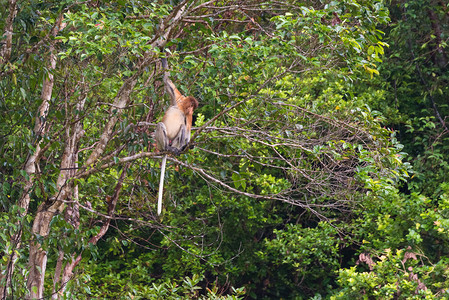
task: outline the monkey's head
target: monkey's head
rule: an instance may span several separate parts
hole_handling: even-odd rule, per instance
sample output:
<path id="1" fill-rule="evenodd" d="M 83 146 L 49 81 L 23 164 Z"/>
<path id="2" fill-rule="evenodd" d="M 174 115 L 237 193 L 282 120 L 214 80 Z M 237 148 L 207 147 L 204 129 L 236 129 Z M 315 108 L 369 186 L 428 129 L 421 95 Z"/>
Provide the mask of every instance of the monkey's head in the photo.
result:
<path id="1" fill-rule="evenodd" d="M 185 97 L 182 103 L 182 105 L 183 109 L 186 114 L 192 114 L 194 109 L 195 110 L 198 106 L 198 102 L 194 97 L 191 96 Z"/>

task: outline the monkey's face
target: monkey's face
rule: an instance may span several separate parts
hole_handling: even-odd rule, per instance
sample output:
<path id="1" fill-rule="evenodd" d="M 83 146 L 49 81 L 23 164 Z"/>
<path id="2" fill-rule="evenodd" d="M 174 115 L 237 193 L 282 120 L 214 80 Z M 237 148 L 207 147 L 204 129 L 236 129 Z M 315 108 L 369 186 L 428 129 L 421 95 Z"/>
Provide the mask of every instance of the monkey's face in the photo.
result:
<path id="1" fill-rule="evenodd" d="M 190 104 L 194 111 L 198 106 L 199 104 L 197 100 L 198 99 L 194 99 L 196 98 L 190 96 L 189 98 L 190 102 Z"/>
<path id="2" fill-rule="evenodd" d="M 184 110 L 186 114 L 193 114 L 193 112 L 198 106 L 198 102 L 194 97 L 188 96 L 190 97 L 186 97 L 184 103 Z"/>

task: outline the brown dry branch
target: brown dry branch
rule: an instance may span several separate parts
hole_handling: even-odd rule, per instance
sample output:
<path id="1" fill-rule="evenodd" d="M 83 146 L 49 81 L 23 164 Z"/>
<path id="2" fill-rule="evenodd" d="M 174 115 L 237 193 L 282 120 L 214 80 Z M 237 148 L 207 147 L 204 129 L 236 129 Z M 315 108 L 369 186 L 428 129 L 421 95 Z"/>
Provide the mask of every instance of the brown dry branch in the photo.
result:
<path id="1" fill-rule="evenodd" d="M 233 187 L 219 179 L 218 180 L 218 176 L 212 175 L 204 169 L 183 162 L 172 157 L 167 158 L 179 165 L 190 169 L 194 171 L 210 183 L 214 183 L 222 187 L 229 192 L 233 193 L 237 195 L 243 196 L 255 199 L 279 201 L 301 207 L 311 212 L 324 221 L 328 219 L 318 211 L 317 208 L 338 208 L 342 205 L 337 201 L 329 204 L 325 204 L 311 203 L 306 199 L 297 200 L 289 195 L 293 190 L 284 191 L 277 194 L 269 195 L 265 195 L 246 192 Z"/>

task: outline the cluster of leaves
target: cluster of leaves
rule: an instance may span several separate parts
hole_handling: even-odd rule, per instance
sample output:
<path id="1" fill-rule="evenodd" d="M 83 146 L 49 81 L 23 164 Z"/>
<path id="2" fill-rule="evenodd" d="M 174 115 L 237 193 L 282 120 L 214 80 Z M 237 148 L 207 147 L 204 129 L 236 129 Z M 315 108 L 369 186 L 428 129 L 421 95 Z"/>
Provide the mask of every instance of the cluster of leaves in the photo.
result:
<path id="1" fill-rule="evenodd" d="M 360 267 L 353 267 L 344 270 L 340 270 L 338 281 L 340 285 L 344 287 L 336 294 L 331 297 L 331 299 L 343 299 L 373 296 L 372 297 L 390 299 L 398 297 L 408 299 L 434 299 L 443 296 L 444 291 L 449 287 L 447 282 L 449 274 L 447 267 L 447 260 L 441 261 L 435 265 L 427 263 L 427 258 L 422 257 L 408 249 L 406 250 L 402 249 L 394 251 L 387 249 L 378 258 L 372 259 L 369 255 L 361 254 L 358 263 L 367 265 L 367 270 L 362 272 Z M 435 294 L 434 290 L 438 290 Z"/>
<path id="2" fill-rule="evenodd" d="M 448 166 L 448 130 L 445 118 L 449 112 L 449 107 L 447 103 L 448 83 L 449 79 L 448 75 L 447 36 L 449 32 L 449 17 L 447 13 L 448 9 L 444 1 L 397 1 L 390 5 L 392 23 L 386 30 L 386 39 L 390 46 L 386 56 L 384 64 L 379 67 L 385 79 L 377 84 L 389 92 L 385 95 L 386 101 L 377 101 L 371 104 L 384 112 L 387 124 L 396 129 L 414 167 L 414 175 L 409 185 L 411 189 L 421 192 L 429 196 L 436 197 L 443 192 L 439 185 L 447 182 Z"/>
<path id="3" fill-rule="evenodd" d="M 362 87 L 378 94 L 380 89 L 385 89 L 378 97 L 366 99 L 366 103 L 382 111 L 385 118 L 381 121 L 397 130 L 396 136 L 404 146 L 403 151 L 407 153 L 404 159 L 409 160 L 412 167 L 412 177 L 400 185 L 400 189 L 382 189 L 380 196 L 381 201 L 365 201 L 359 217 L 355 223 L 358 227 L 357 234 L 363 242 L 361 249 L 378 258 L 363 262 L 369 265 L 369 271 L 362 266 L 354 266 L 340 271 L 338 282 L 344 288 L 334 298 L 344 298 L 348 295 L 360 295 L 387 298 L 421 298 L 431 299 L 447 297 L 447 243 L 446 226 L 448 218 L 447 209 L 447 151 L 448 147 L 446 118 L 448 114 L 445 92 L 447 88 L 447 61 L 445 36 L 447 36 L 449 20 L 446 5 L 441 1 L 417 1 L 393 1 L 390 6 L 391 17 L 393 22 L 386 30 L 386 40 L 390 46 L 386 54 L 384 63 L 380 64 L 380 72 L 383 76 Z"/>

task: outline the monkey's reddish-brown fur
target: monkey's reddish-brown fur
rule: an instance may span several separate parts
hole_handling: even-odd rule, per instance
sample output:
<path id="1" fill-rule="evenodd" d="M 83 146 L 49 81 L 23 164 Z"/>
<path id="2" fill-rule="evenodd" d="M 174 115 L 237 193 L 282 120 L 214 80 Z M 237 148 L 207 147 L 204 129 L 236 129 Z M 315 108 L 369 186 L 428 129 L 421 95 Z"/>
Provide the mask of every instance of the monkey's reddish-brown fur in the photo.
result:
<path id="1" fill-rule="evenodd" d="M 183 111 L 186 117 L 186 124 L 187 132 L 190 132 L 192 124 L 193 111 L 198 107 L 198 102 L 194 97 L 190 96 L 186 97 L 185 96 L 183 100 L 178 102 L 178 108 Z"/>

